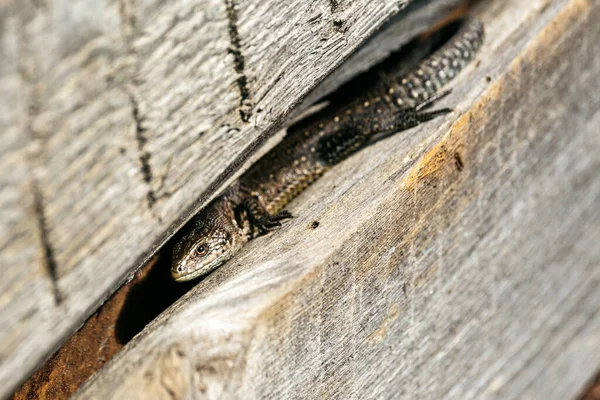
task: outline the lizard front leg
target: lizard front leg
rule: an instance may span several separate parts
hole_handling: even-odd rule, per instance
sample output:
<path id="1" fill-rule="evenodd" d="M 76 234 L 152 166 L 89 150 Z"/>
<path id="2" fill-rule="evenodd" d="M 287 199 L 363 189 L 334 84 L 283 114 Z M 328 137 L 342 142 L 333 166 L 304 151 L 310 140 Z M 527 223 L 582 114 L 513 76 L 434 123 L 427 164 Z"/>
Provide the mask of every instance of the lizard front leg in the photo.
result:
<path id="1" fill-rule="evenodd" d="M 423 111 L 429 108 L 439 100 L 449 94 L 449 90 L 437 94 L 413 107 L 401 109 L 394 108 L 376 112 L 370 110 L 343 120 L 337 123 L 336 129 L 319 139 L 316 150 L 320 160 L 326 165 L 333 165 L 344 159 L 361 148 L 397 133 L 411 128 L 452 111 L 448 108 L 443 108 L 430 111 Z"/>
<path id="2" fill-rule="evenodd" d="M 281 226 L 281 221 L 285 219 L 292 218 L 292 214 L 286 210 L 280 212 L 275 214 L 270 214 L 259 199 L 259 195 L 253 192 L 240 203 L 236 209 L 237 218 L 242 218 L 242 214 L 244 213 L 248 219 L 252 230 L 257 229 L 259 235 L 265 234 L 275 227 Z"/>

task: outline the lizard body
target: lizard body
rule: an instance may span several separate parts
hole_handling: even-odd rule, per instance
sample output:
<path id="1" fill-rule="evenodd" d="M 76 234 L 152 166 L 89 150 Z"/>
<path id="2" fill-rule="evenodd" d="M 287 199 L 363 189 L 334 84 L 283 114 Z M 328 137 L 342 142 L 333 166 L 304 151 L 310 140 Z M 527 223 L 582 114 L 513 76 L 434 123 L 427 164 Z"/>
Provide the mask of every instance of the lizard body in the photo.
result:
<path id="1" fill-rule="evenodd" d="M 483 25 L 477 21 L 471 21 L 463 26 L 447 43 L 408 72 L 376 83 L 361 97 L 330 105 L 326 110 L 298 128 L 289 132 L 282 142 L 259 160 L 230 187 L 195 216 L 184 228 L 181 237 L 174 246 L 171 273 L 175 280 L 185 281 L 207 274 L 228 260 L 248 241 L 257 234 L 267 232 L 270 228 L 281 225 L 279 221 L 292 216 L 283 209 L 292 199 L 334 165 L 373 141 L 389 135 L 415 126 L 450 111 L 446 109 L 423 111 L 448 92 L 440 92 L 441 88 L 473 59 L 483 40 Z"/>

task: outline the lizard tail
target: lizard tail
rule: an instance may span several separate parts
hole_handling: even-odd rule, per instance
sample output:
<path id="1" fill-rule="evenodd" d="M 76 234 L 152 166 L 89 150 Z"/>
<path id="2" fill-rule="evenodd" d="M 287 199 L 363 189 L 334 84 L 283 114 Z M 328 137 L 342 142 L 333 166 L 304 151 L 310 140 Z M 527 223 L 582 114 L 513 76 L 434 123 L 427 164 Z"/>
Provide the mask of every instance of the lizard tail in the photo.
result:
<path id="1" fill-rule="evenodd" d="M 437 93 L 447 83 L 451 80 L 472 60 L 483 43 L 484 35 L 484 26 L 479 20 L 470 20 L 465 22 L 457 33 L 445 44 L 408 73 L 399 78 L 395 90 L 397 90 L 396 101 L 401 108 L 411 108 L 425 102 Z"/>

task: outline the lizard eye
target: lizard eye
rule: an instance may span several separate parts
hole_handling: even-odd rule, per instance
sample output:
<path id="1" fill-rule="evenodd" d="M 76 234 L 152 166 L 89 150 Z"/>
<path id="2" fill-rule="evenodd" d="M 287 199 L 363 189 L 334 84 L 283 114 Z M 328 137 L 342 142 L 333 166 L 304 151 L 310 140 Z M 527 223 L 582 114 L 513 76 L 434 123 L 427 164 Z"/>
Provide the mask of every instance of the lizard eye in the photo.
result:
<path id="1" fill-rule="evenodd" d="M 200 256 L 205 256 L 208 251 L 208 247 L 206 244 L 202 243 L 196 247 L 195 252 Z"/>

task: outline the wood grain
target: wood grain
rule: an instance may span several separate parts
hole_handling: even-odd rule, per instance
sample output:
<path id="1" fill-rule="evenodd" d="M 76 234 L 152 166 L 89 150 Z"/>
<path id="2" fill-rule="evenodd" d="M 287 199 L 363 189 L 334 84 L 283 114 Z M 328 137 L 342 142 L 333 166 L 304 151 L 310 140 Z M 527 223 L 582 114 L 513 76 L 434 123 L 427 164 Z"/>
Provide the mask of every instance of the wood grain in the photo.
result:
<path id="1" fill-rule="evenodd" d="M 447 101 L 456 111 L 446 118 L 376 144 L 340 164 L 292 203 L 290 210 L 297 217 L 278 232 L 254 240 L 235 259 L 211 275 L 145 329 L 76 394 L 76 398 L 429 398 L 531 398 L 558 399 L 573 398 L 596 372 L 600 358 L 600 218 L 600 183 L 597 172 L 600 168 L 600 99 L 594 82 L 600 71 L 598 54 L 590 50 L 600 38 L 600 6 L 597 1 L 490 1 L 479 4 L 476 12 L 486 25 L 487 39 L 475 65 L 459 76 Z"/>
<path id="2" fill-rule="evenodd" d="M 8 0 L 0 2 L 0 265 L 4 274 L 0 284 L 0 397 L 4 397 L 70 335 L 118 287 L 235 172 L 260 143 L 273 134 L 294 107 L 320 82 L 383 24 L 413 1 L 391 0 L 342 2 L 197 0 L 175 2 L 120 0 L 37 1 Z M 420 0 L 426 11 L 416 6 L 417 21 L 404 14 L 404 34 L 395 41 L 397 47 L 438 18 L 440 10 L 456 4 L 457 0 Z M 345 76 L 351 76 L 385 55 L 373 52 L 371 57 L 355 63 Z"/>

